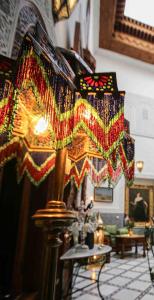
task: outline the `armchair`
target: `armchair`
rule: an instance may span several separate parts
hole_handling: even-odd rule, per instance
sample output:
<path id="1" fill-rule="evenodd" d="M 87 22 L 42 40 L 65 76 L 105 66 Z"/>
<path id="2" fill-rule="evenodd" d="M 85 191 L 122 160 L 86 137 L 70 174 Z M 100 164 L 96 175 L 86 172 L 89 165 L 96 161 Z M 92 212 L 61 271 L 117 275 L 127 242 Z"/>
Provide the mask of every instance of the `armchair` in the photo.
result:
<path id="1" fill-rule="evenodd" d="M 105 225 L 104 228 L 104 242 L 105 244 L 109 244 L 112 248 L 113 251 L 116 251 L 117 250 L 116 239 L 116 235 L 128 234 L 128 229 L 127 227 L 117 228 L 119 227 L 115 224 L 111 225 Z"/>

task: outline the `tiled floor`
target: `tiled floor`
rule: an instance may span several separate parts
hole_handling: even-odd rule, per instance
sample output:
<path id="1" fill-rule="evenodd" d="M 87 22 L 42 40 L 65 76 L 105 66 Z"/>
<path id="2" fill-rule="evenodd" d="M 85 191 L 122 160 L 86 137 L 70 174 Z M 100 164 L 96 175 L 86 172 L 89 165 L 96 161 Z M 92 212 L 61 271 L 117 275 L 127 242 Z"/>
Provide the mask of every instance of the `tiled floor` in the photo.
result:
<path id="1" fill-rule="evenodd" d="M 152 285 L 150 278 L 147 258 L 142 257 L 141 251 L 140 250 L 137 259 L 134 255 L 134 248 L 131 253 L 127 254 L 124 259 L 120 259 L 119 256 L 112 252 L 111 258 L 111 262 L 105 265 L 102 271 L 100 278 L 100 289 L 103 296 L 105 300 L 154 300 L 154 288 Z M 73 298 L 71 299 L 80 300 L 100 300 L 96 284 L 93 285 L 86 288 L 81 292 L 74 293 Z M 97 277 L 98 269 L 88 271 L 82 268 L 81 273 L 92 278 Z M 77 278 L 76 285 L 75 287 L 80 288 L 87 285 L 90 281 L 85 279 Z M 154 268 L 154 259 L 151 253 L 149 253 L 150 261 L 150 265 Z"/>

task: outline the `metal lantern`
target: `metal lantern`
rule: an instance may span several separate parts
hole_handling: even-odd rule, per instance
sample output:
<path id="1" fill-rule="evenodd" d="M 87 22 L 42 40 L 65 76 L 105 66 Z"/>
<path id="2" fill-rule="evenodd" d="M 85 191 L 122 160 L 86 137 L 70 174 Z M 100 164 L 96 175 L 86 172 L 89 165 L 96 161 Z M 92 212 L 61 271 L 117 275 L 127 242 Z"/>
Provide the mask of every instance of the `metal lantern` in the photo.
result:
<path id="1" fill-rule="evenodd" d="M 52 6 L 53 14 L 55 22 L 56 22 L 63 19 L 68 18 L 69 18 L 69 17 L 78 1 L 79 0 L 53 0 L 52 2 Z"/>

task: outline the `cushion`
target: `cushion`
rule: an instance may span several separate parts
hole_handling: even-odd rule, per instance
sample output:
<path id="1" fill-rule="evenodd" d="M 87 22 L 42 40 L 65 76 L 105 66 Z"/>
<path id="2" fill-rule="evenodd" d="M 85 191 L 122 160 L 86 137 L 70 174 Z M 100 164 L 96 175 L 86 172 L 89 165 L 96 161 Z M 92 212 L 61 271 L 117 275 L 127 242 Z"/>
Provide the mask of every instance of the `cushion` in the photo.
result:
<path id="1" fill-rule="evenodd" d="M 128 228 L 127 227 L 123 227 L 118 229 L 118 234 L 122 235 L 123 234 L 128 234 Z"/>
<path id="2" fill-rule="evenodd" d="M 110 233 L 105 230 L 104 233 L 105 236 L 110 236 Z"/>
<path id="3" fill-rule="evenodd" d="M 117 225 L 105 225 L 105 230 L 109 233 L 115 235 L 117 234 Z"/>

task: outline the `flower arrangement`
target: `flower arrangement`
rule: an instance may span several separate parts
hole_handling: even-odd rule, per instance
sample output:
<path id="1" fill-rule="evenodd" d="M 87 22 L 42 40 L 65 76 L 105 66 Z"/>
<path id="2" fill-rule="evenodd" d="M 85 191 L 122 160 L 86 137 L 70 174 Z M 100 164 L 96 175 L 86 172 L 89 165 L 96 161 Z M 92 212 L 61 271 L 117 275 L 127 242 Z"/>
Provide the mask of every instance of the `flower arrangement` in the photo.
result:
<path id="1" fill-rule="evenodd" d="M 125 225 L 128 229 L 132 229 L 134 226 L 134 221 L 132 220 L 127 216 L 125 218 Z"/>
<path id="2" fill-rule="evenodd" d="M 134 226 L 134 221 L 130 220 L 129 221 L 127 227 L 128 229 L 132 229 Z"/>
<path id="3" fill-rule="evenodd" d="M 90 234 L 94 234 L 98 226 L 97 222 L 97 218 L 95 213 L 91 213 L 91 209 L 85 210 L 85 212 L 82 208 L 78 213 L 77 221 L 74 222 L 69 228 L 69 230 L 72 234 L 74 242 L 74 244 L 78 244 L 80 238 L 80 243 L 83 245 L 86 239 Z"/>

